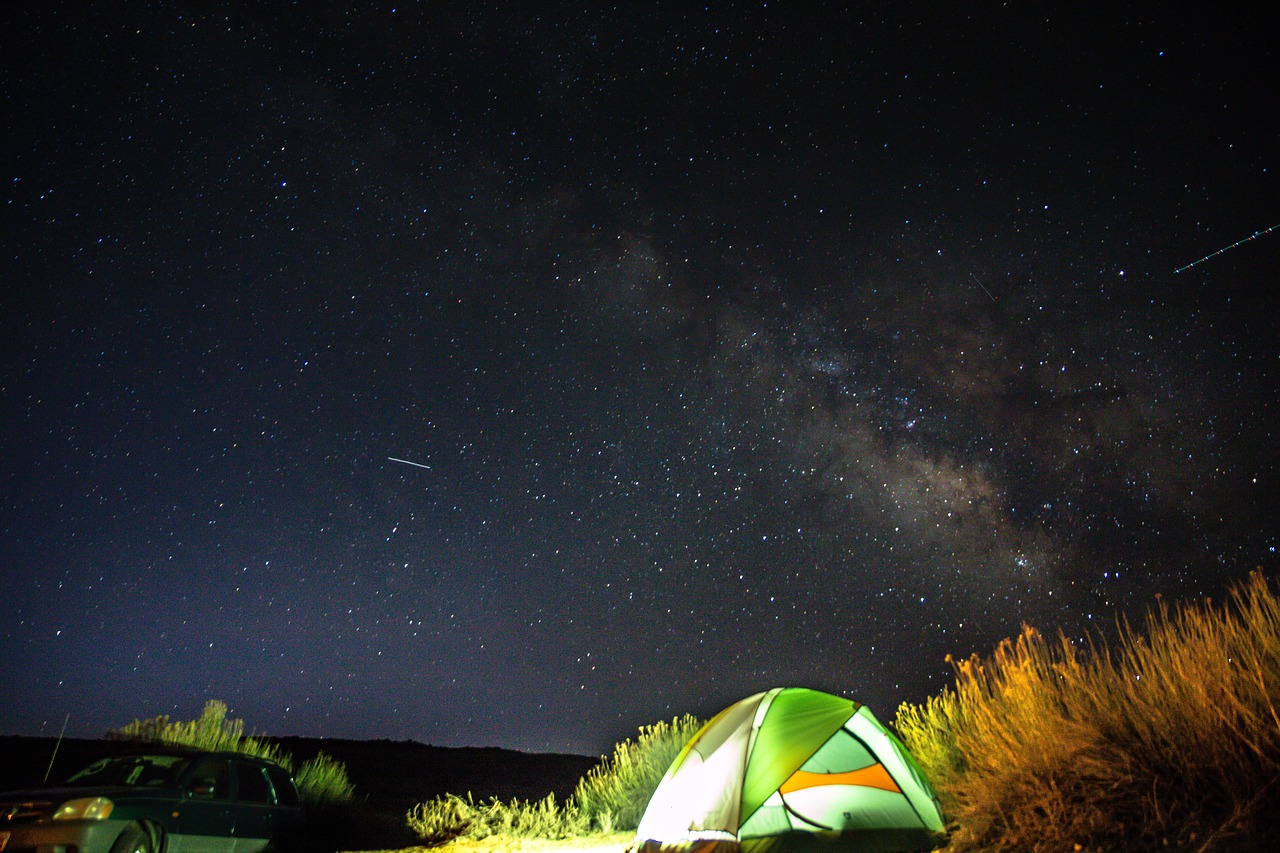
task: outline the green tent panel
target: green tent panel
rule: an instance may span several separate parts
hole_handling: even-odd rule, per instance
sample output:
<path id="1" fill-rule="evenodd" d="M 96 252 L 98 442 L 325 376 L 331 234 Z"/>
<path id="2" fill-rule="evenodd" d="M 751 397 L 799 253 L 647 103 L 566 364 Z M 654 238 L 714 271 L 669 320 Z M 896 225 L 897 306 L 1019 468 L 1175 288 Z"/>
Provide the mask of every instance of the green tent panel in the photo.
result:
<path id="1" fill-rule="evenodd" d="M 719 713 L 686 744 L 664 776 L 641 819 L 634 849 L 646 853 L 663 850 L 685 853 L 789 853 L 851 851 L 874 853 L 908 853 L 933 849 L 945 842 L 944 823 L 936 798 L 922 772 L 898 739 L 880 724 L 866 707 L 850 700 L 803 688 L 778 688 L 740 700 Z"/>

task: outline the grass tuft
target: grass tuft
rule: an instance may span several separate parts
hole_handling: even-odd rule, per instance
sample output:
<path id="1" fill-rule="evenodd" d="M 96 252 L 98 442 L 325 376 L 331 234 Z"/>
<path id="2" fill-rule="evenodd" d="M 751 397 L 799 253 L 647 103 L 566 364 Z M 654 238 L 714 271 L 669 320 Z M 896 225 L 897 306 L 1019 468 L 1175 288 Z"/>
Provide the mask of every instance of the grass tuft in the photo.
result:
<path id="1" fill-rule="evenodd" d="M 322 751 L 315 756 L 304 762 L 295 774 L 295 779 L 304 803 L 311 809 L 326 809 L 350 803 L 353 798 L 354 788 L 350 781 L 345 765 Z"/>
<path id="2" fill-rule="evenodd" d="M 581 811 L 604 832 L 636 829 L 651 797 L 672 762 L 683 747 L 704 724 L 701 720 L 687 714 L 672 720 L 641 727 L 635 740 L 628 739 L 616 745 L 612 755 L 580 780 L 571 799 Z"/>
<path id="3" fill-rule="evenodd" d="M 1114 649 L 1099 641 L 1078 645 L 1062 635 L 1051 641 L 1032 628 L 1000 644 L 990 658 L 953 662 L 956 684 L 921 705 L 904 704 L 894 725 L 936 789 L 952 822 L 951 851 L 1119 850 L 1255 851 L 1280 840 L 1280 729 L 1275 697 L 1280 685 L 1280 601 L 1260 573 L 1231 591 L 1226 607 L 1206 603 L 1171 610 L 1163 602 L 1148 615 L 1143 633 L 1122 621 Z"/>
<path id="4" fill-rule="evenodd" d="M 500 835 L 528 838 L 561 839 L 588 835 L 591 830 L 589 821 L 571 801 L 558 805 L 553 794 L 536 801 L 517 800 L 505 801 L 493 798 L 477 803 L 469 793 L 465 798 L 450 794 L 414 806 L 406 815 L 407 823 L 421 838 L 430 843 L 442 843 L 461 837 L 478 840 Z"/>

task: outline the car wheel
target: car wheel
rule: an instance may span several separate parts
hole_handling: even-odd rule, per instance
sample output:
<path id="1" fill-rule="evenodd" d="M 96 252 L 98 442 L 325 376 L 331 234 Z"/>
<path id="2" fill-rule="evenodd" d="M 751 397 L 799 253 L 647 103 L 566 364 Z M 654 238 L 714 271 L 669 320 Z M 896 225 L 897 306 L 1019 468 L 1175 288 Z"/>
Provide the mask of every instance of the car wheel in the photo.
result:
<path id="1" fill-rule="evenodd" d="M 130 826 L 120 835 L 111 849 L 111 853 L 153 853 L 150 836 L 136 826 Z"/>

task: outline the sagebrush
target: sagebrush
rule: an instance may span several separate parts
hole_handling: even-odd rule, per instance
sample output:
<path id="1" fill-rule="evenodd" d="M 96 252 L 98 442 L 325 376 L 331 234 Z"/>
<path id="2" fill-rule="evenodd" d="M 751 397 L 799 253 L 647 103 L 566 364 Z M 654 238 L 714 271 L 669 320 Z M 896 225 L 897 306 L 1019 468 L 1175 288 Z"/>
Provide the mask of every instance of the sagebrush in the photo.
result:
<path id="1" fill-rule="evenodd" d="M 200 717 L 191 721 L 171 721 L 164 715 L 149 719 L 136 720 L 108 733 L 107 738 L 188 747 L 209 751 L 233 751 L 272 760 L 293 772 L 303 802 L 311 810 L 349 803 L 355 795 L 345 765 L 322 752 L 302 764 L 295 772 L 293 757 L 274 744 L 262 739 L 244 736 L 244 720 L 227 718 L 227 705 L 219 700 L 209 700 L 204 707 Z"/>
<path id="2" fill-rule="evenodd" d="M 921 705 L 902 705 L 894 725 L 938 791 L 952 826 L 950 849 L 957 851 L 1146 850 L 1246 851 L 1280 849 L 1280 719 L 1276 703 L 1280 680 L 1280 601 L 1260 573 L 1231 590 L 1226 607 L 1208 602 L 1172 609 L 1162 604 L 1148 614 L 1143 633 L 1122 621 L 1114 648 L 1099 639 L 1079 644 L 1061 635 L 1051 642 L 1032 628 L 1001 644 L 990 658 L 955 662 L 955 685 Z"/>

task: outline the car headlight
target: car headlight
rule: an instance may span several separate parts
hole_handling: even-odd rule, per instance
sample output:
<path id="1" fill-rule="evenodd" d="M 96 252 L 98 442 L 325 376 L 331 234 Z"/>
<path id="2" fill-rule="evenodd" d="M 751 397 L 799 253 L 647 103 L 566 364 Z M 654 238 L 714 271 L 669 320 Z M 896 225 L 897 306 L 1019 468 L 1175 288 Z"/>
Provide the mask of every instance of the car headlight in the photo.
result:
<path id="1" fill-rule="evenodd" d="M 61 805 L 53 816 L 53 820 L 70 820 L 74 819 L 89 820 L 102 820 L 108 818 L 114 807 L 114 803 L 106 797 L 90 797 L 71 800 Z"/>

